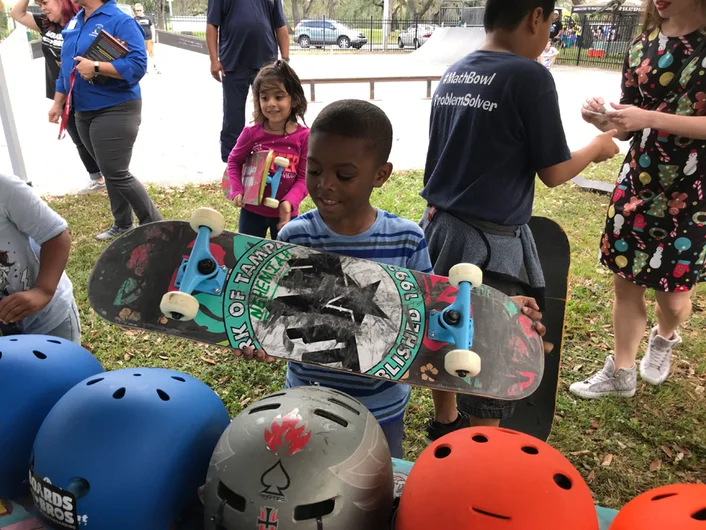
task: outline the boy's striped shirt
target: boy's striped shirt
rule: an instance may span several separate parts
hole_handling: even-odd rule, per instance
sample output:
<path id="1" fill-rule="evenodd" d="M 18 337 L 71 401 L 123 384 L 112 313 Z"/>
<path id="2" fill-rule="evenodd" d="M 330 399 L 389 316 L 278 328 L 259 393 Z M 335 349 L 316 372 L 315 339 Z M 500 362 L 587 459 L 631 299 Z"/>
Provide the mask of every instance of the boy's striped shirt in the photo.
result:
<path id="1" fill-rule="evenodd" d="M 369 260 L 431 274 L 432 268 L 423 231 L 414 223 L 379 209 L 377 219 L 367 231 L 355 236 L 342 236 L 330 230 L 322 220 L 317 210 L 313 210 L 289 222 L 279 233 L 278 239 L 285 242 L 357 258 Z M 289 362 L 287 373 L 287 386 L 298 386 L 316 383 L 343 391 L 359 400 L 371 411 L 382 425 L 400 419 L 404 414 L 409 398 L 410 389 L 407 385 Z"/>

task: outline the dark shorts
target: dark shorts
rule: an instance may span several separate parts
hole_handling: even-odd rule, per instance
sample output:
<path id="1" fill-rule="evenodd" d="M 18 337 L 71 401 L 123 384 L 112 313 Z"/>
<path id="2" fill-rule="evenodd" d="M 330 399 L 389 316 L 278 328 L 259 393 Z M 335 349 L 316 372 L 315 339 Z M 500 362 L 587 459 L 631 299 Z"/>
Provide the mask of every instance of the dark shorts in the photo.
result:
<path id="1" fill-rule="evenodd" d="M 451 266 L 458 263 L 472 263 L 482 268 L 487 256 L 487 248 L 474 229 L 469 226 L 466 230 L 460 220 L 445 215 L 442 220 L 432 222 L 424 215 L 419 225 L 424 230 L 435 274 L 447 275 Z M 506 419 L 514 414 L 515 401 L 507 401 L 462 394 L 457 394 L 457 402 L 459 410 L 479 419 Z M 526 284 L 504 276 L 492 275 L 484 271 L 483 283 L 509 296 L 532 296 Z"/>

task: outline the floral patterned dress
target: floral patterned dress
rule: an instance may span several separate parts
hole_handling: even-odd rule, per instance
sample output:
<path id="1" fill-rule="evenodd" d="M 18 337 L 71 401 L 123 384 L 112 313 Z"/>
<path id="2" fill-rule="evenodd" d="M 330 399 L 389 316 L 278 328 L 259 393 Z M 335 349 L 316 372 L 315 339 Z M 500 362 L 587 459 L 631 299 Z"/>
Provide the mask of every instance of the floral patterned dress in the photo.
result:
<path id="1" fill-rule="evenodd" d="M 645 129 L 634 134 L 629 152 L 619 175 L 608 212 L 601 244 L 601 262 L 615 273 L 639 285 L 666 292 L 688 292 L 698 283 L 706 280 L 706 141 L 671 135 L 659 130 Z M 667 37 L 657 29 L 635 41 L 625 62 L 621 103 L 683 116 L 706 116 L 706 52 L 695 53 L 706 34 L 699 30 L 682 37 Z M 685 61 L 689 62 L 672 88 L 667 89 Z"/>

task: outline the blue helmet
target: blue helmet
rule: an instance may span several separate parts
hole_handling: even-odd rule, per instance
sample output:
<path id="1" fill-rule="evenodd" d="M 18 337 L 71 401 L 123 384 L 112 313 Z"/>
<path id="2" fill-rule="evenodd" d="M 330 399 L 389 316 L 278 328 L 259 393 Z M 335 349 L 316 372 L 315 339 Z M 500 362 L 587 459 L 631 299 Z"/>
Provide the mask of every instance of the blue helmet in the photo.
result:
<path id="1" fill-rule="evenodd" d="M 33 499 L 40 515 L 50 527 L 88 530 L 167 530 L 183 510 L 197 500 L 198 488 L 205 483 L 210 458 L 219 438 L 230 423 L 228 412 L 219 397 L 204 383 L 188 375 L 167 369 L 135 368 L 108 372 L 83 380 L 66 394 L 48 414 L 36 437 L 30 480 Z"/>
<path id="2" fill-rule="evenodd" d="M 0 403 L 3 409 L 0 415 L 0 498 L 12 498 L 28 494 L 28 470 L 31 452 L 35 437 L 45 417 L 60 398 L 76 384 L 87 377 L 103 372 L 103 367 L 89 351 L 70 341 L 51 336 L 37 335 L 16 335 L 0 338 Z"/>

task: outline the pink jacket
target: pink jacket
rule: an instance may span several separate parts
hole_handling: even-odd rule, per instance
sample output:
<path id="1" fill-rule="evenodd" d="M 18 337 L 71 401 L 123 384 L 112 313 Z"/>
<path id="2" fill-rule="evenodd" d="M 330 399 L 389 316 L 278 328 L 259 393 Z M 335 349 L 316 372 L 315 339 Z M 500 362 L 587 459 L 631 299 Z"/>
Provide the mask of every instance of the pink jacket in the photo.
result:
<path id="1" fill-rule="evenodd" d="M 292 217 L 298 215 L 299 205 L 308 194 L 305 181 L 308 146 L 309 128 L 299 125 L 295 133 L 283 135 L 266 132 L 262 124 L 260 123 L 244 128 L 229 156 L 227 172 L 230 190 L 227 196 L 231 200 L 236 196 L 243 193 L 242 178 L 243 166 L 250 153 L 273 149 L 276 156 L 287 158 L 290 164 L 283 172 L 276 198 L 280 201 L 286 200 L 292 204 Z M 279 217 L 279 210 L 262 206 L 245 205 L 246 210 L 268 217 Z M 271 186 L 266 185 L 264 196 L 269 196 Z M 271 175 L 276 169 L 273 164 Z"/>

